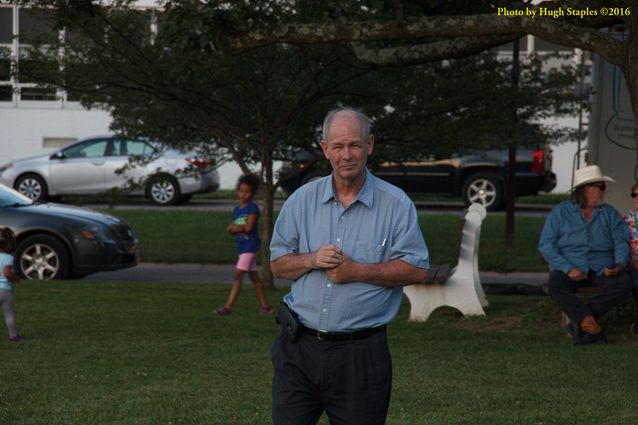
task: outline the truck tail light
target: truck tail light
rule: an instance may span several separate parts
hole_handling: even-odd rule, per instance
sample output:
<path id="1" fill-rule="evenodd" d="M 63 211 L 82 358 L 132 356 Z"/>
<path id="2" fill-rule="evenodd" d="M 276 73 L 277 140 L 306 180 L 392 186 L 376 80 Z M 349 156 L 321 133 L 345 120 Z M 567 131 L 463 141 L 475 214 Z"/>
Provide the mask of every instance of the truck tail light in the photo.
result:
<path id="1" fill-rule="evenodd" d="M 542 149 L 540 149 L 533 151 L 532 156 L 531 172 L 536 173 L 542 173 L 543 171 L 543 167 L 544 153 Z"/>

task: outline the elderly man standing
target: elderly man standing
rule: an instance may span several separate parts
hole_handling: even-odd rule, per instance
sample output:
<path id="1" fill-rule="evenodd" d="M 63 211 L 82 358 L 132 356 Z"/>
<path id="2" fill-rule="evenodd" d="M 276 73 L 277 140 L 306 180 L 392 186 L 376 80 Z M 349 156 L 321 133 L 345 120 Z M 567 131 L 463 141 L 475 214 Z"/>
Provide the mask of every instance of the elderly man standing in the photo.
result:
<path id="1" fill-rule="evenodd" d="M 571 198 L 556 205 L 545 222 L 538 247 L 541 254 L 548 263 L 550 271 L 548 285 L 549 295 L 555 300 L 571 321 L 567 330 L 572 336 L 574 345 L 599 344 L 608 342 L 597 321 L 602 315 L 621 302 L 631 290 L 631 281 L 625 270 L 629 257 L 629 231 L 621 215 L 612 206 L 602 203 L 607 183 L 615 180 L 602 174 L 598 166 L 592 165 L 577 170 L 575 174 L 575 183 Z M 586 304 L 576 294 L 578 288 L 585 285 L 599 286 L 601 291 Z"/>
<path id="2" fill-rule="evenodd" d="M 324 122 L 322 148 L 333 169 L 333 174 L 302 186 L 286 201 L 277 220 L 271 244 L 271 269 L 276 276 L 293 280 L 291 291 L 284 298 L 278 318 L 284 329 L 272 345 L 273 380 L 272 389 L 274 425 L 315 425 L 324 410 L 332 424 L 384 424 L 390 400 L 392 371 L 391 358 L 386 337 L 386 325 L 395 317 L 402 300 L 402 286 L 424 281 L 429 267 L 428 251 L 418 224 L 416 209 L 411 201 L 401 190 L 374 176 L 366 168 L 367 159 L 373 150 L 374 142 L 368 117 L 356 110 L 344 108 L 329 112 Z"/>

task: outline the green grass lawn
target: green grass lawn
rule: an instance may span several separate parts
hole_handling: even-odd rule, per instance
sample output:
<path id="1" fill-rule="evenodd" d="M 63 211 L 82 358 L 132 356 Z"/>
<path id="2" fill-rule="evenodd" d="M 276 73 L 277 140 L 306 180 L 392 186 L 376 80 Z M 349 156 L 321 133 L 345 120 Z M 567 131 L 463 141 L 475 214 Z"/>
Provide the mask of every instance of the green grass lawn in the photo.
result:
<path id="1" fill-rule="evenodd" d="M 245 288 L 232 316 L 222 318 L 211 316 L 211 310 L 223 303 L 230 288 L 226 285 L 206 285 L 76 281 L 43 283 L 23 282 L 16 290 L 18 324 L 28 339 L 19 345 L 0 339 L 0 424 L 82 425 L 119 424 L 246 424 L 265 425 L 270 423 L 270 343 L 278 331 L 273 318 L 258 315 L 258 303 L 250 287 Z M 559 311 L 546 296 L 490 296 L 486 317 L 464 318 L 447 309 L 438 310 L 426 323 L 407 323 L 408 302 L 388 329 L 394 364 L 394 389 L 387 423 L 397 425 L 444 424 L 491 425 L 585 424 L 636 425 L 638 370 L 635 366 L 638 340 L 625 331 L 638 310 L 631 302 L 602 321 L 611 343 L 606 346 L 573 347 L 559 326 Z M 268 294 L 274 301 L 284 293 Z"/>
<path id="2" fill-rule="evenodd" d="M 137 204 L 152 204 L 150 200 L 141 196 L 130 196 L 114 191 L 107 191 L 97 195 L 67 196 L 63 197 L 63 202 L 81 206 L 86 205 Z M 537 195 L 521 196 L 515 199 L 516 204 L 547 204 L 552 205 L 568 198 L 569 195 L 564 193 L 542 193 Z M 203 194 L 196 194 L 191 198 L 195 201 L 225 200 L 235 201 L 237 196 L 235 190 L 231 189 L 221 189 L 214 192 Z M 461 197 L 454 197 L 438 196 L 419 194 L 409 194 L 413 201 L 428 202 L 435 202 L 439 201 L 448 202 L 462 202 Z M 285 200 L 288 194 L 280 189 L 275 192 L 275 200 Z M 261 195 L 257 194 L 256 200 L 261 201 Z"/>
<path id="3" fill-rule="evenodd" d="M 133 226 L 141 241 L 143 261 L 154 262 L 172 262 L 229 264 L 236 262 L 235 244 L 234 239 L 224 231 L 231 219 L 230 212 L 172 210 L 103 210 L 108 213 L 124 218 Z M 546 265 L 542 263 L 536 249 L 540 226 L 545 221 L 543 217 L 517 217 L 515 221 L 515 244 L 511 253 L 504 253 L 505 221 L 504 216 L 488 215 L 482 227 L 479 254 L 479 266 L 481 270 L 505 272 L 520 271 L 546 271 Z M 456 235 L 459 217 L 455 215 L 428 215 L 420 214 L 420 224 L 428 246 L 433 264 L 456 264 Z"/>

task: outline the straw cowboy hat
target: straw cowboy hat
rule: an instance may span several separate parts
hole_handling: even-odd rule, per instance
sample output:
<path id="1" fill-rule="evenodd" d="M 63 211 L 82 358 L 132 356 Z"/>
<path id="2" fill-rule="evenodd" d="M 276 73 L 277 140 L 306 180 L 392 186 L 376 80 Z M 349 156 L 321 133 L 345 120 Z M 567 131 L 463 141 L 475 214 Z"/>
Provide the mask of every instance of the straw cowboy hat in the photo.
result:
<path id="1" fill-rule="evenodd" d="M 603 175 L 600 169 L 597 165 L 591 165 L 579 169 L 575 171 L 574 176 L 574 185 L 573 190 L 584 185 L 599 182 L 608 182 L 615 183 L 615 180 L 607 176 Z"/>

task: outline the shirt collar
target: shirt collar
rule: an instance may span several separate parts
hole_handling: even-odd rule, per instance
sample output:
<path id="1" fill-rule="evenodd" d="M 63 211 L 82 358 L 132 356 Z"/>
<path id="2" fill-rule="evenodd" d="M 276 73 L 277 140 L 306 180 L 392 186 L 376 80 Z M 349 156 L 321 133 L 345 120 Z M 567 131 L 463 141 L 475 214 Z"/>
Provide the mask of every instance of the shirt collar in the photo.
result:
<path id="1" fill-rule="evenodd" d="M 569 204 L 573 212 L 580 214 L 582 213 L 582 210 L 574 200 L 569 200 Z M 594 206 L 592 209 L 593 214 L 598 214 L 600 210 L 601 212 L 603 207 L 603 206 L 607 204 L 603 203 L 602 203 L 601 204 Z"/>
<path id="2" fill-rule="evenodd" d="M 374 200 L 374 176 L 366 169 L 365 181 L 363 186 L 358 193 L 355 202 L 359 201 L 369 208 L 372 208 Z M 324 182 L 323 192 L 320 200 L 322 203 L 326 203 L 333 199 L 337 199 L 334 189 L 333 178 L 332 175 Z"/>

